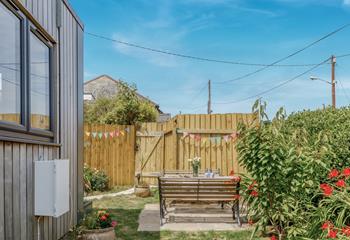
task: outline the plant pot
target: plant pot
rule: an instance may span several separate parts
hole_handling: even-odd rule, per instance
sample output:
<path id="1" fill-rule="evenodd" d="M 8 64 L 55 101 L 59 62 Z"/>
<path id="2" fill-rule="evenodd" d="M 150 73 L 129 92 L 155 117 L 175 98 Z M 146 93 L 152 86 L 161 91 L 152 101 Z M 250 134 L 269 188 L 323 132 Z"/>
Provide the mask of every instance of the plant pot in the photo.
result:
<path id="1" fill-rule="evenodd" d="M 80 240 L 114 240 L 116 236 L 115 235 L 114 227 L 110 227 L 108 228 L 102 229 L 84 230 L 84 232 L 81 237 Z"/>
<path id="2" fill-rule="evenodd" d="M 149 186 L 145 186 L 139 185 L 140 186 L 135 186 L 135 194 L 137 197 L 141 197 L 143 198 L 151 196 L 150 186 L 149 188 Z"/>

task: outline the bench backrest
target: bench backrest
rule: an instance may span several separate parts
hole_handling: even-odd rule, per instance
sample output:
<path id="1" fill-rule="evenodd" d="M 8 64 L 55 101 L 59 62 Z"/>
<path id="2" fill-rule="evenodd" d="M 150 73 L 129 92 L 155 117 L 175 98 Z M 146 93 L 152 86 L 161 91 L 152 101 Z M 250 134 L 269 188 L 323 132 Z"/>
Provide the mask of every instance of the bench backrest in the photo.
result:
<path id="1" fill-rule="evenodd" d="M 204 178 L 175 178 L 159 177 L 159 193 L 161 198 L 173 200 L 192 201 L 232 201 L 238 198 L 239 191 L 239 187 L 240 179 L 237 177 Z"/>
<path id="2" fill-rule="evenodd" d="M 192 171 L 188 170 L 164 170 L 162 173 L 163 176 L 168 175 L 192 175 L 193 173 Z M 220 175 L 221 173 L 220 169 L 219 169 L 212 170 L 212 174 L 213 173 L 216 175 Z M 203 175 L 205 174 L 205 170 L 199 170 L 199 175 Z"/>

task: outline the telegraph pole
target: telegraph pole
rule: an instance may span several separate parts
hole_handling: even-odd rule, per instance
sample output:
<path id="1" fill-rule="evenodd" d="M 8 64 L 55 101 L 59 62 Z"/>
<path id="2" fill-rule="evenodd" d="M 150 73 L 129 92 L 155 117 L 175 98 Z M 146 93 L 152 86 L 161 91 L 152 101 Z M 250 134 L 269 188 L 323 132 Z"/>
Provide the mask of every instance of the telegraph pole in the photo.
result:
<path id="1" fill-rule="evenodd" d="M 336 106 L 336 97 L 335 86 L 336 88 L 335 73 L 336 58 L 333 54 L 331 57 L 332 73 L 331 79 L 332 81 L 331 80 L 332 88 L 332 106 L 335 110 Z"/>
<path id="2" fill-rule="evenodd" d="M 209 80 L 208 83 L 208 111 L 207 109 L 208 114 L 211 114 L 212 113 L 211 104 L 211 80 Z"/>

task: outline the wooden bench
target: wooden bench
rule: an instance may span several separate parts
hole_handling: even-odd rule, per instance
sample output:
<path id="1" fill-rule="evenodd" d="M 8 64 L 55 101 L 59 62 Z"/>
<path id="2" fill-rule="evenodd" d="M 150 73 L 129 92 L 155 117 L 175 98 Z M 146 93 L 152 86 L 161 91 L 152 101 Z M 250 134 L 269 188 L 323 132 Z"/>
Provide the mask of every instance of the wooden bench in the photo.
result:
<path id="1" fill-rule="evenodd" d="M 189 170 L 165 170 L 162 172 L 162 176 L 166 176 L 168 175 L 173 176 L 171 175 L 176 176 L 180 175 L 187 176 L 192 176 L 193 172 Z M 217 176 L 221 174 L 220 169 L 214 169 L 216 170 L 212 170 L 212 174 L 213 173 Z M 205 171 L 203 170 L 199 170 L 199 175 L 205 175 Z"/>
<path id="2" fill-rule="evenodd" d="M 238 225 L 241 226 L 239 207 L 239 199 L 240 177 L 227 177 L 205 178 L 182 178 L 158 177 L 160 209 L 160 223 L 163 224 L 163 220 L 167 211 L 166 205 L 167 201 L 195 202 L 214 203 L 220 203 L 222 208 L 226 202 L 232 204 L 233 219 L 237 218 Z"/>

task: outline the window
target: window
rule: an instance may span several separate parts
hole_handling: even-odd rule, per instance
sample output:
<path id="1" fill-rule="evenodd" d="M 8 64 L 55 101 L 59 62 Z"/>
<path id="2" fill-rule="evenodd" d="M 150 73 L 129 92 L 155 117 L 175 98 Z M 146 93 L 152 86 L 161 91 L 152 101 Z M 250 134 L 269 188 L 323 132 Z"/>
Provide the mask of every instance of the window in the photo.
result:
<path id="1" fill-rule="evenodd" d="M 30 34 L 30 119 L 31 127 L 34 128 L 46 130 L 50 130 L 50 70 L 49 66 L 50 52 L 50 48 L 45 44 L 32 32 Z"/>
<path id="2" fill-rule="evenodd" d="M 0 2 L 0 75 L 0 121 L 10 122 L 14 123 L 21 124 L 21 75 L 22 70 L 21 59 L 21 20 Z"/>
<path id="3" fill-rule="evenodd" d="M 49 41 L 46 34 L 37 29 L 35 25 L 16 8 L 11 4 L 6 1 L 0 0 L 0 133 L 1 137 L 22 138 L 40 141 L 53 141 L 54 134 L 53 129 L 54 122 L 52 121 L 54 112 L 53 97 L 52 95 L 53 91 L 52 86 L 54 86 L 51 71 L 53 50 L 55 46 Z"/>

